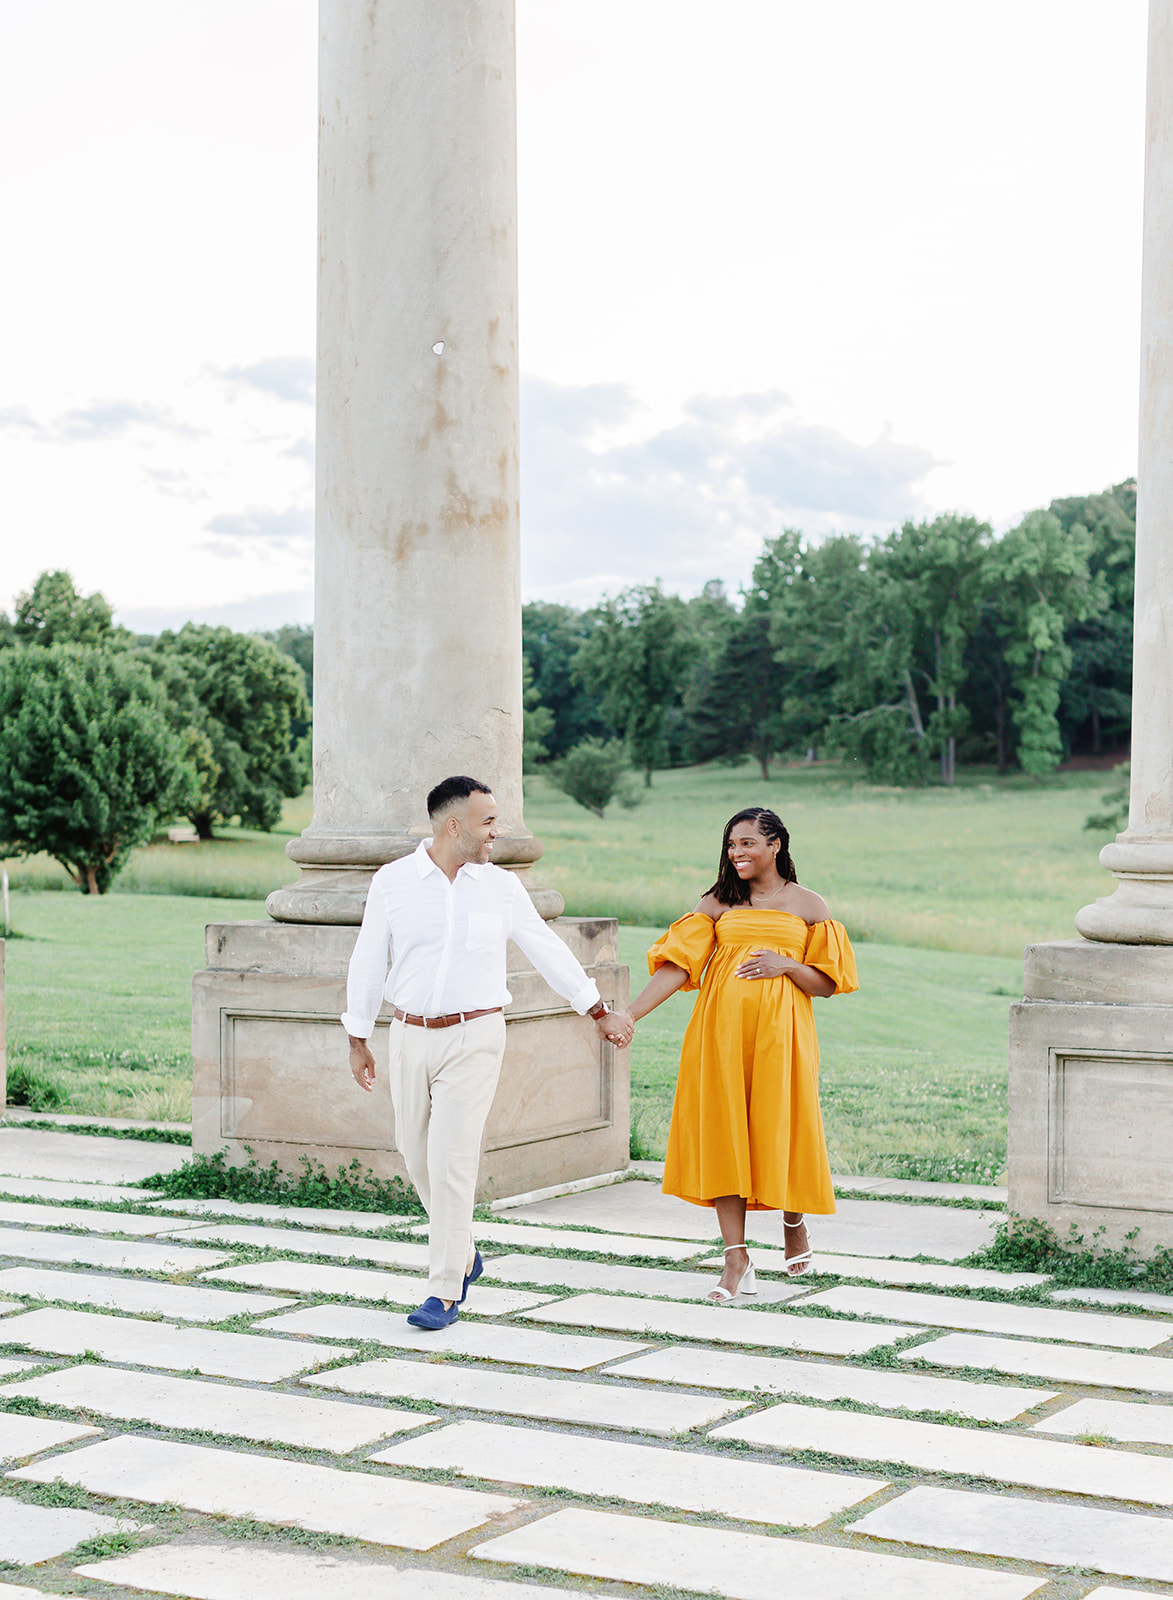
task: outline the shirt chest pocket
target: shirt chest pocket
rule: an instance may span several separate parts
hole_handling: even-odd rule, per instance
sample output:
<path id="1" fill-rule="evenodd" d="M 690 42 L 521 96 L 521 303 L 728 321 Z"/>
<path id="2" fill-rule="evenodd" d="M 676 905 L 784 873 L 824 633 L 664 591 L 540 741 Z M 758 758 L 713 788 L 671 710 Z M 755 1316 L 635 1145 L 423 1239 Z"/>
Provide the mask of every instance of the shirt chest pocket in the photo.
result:
<path id="1" fill-rule="evenodd" d="M 501 914 L 470 912 L 468 918 L 468 924 L 466 940 L 467 950 L 474 952 L 486 952 L 498 948 L 502 942 L 504 922 Z"/>

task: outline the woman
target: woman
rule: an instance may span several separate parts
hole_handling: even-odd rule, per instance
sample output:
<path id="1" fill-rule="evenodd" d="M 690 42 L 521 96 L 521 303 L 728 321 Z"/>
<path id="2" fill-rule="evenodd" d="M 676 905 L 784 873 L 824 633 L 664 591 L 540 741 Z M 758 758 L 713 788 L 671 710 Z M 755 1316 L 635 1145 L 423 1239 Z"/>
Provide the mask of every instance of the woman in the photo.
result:
<path id="1" fill-rule="evenodd" d="M 798 884 L 786 829 L 774 811 L 755 806 L 738 812 L 725 828 L 718 878 L 692 913 L 675 922 L 649 952 L 650 981 L 629 1008 L 632 1019 L 640 1019 L 678 990 L 701 988 L 684 1040 L 669 1135 L 663 1190 L 716 1211 L 725 1247 L 725 1270 L 709 1299 L 720 1303 L 754 1290 L 753 1268 L 745 1246 L 746 1209 L 783 1209 L 789 1275 L 803 1275 L 812 1260 L 803 1214 L 835 1212 L 835 1203 L 818 1099 L 818 1045 L 810 999 L 857 989 L 855 960 L 843 925 L 831 919 L 823 898 Z"/>

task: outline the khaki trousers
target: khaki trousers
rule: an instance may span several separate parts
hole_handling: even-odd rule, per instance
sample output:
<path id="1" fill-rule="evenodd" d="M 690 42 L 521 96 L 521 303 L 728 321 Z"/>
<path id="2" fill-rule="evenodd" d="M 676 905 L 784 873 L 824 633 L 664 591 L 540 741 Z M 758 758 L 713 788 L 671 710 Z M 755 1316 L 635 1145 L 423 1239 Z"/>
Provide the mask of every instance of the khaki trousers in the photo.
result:
<path id="1" fill-rule="evenodd" d="M 483 1131 L 497 1086 L 505 1045 L 505 1020 L 500 1012 L 441 1029 L 428 1029 L 393 1020 L 390 1026 L 389 1083 L 396 1124 L 396 1143 L 429 1218 L 429 1296 L 457 1302 L 473 1253 L 472 1218 Z"/>

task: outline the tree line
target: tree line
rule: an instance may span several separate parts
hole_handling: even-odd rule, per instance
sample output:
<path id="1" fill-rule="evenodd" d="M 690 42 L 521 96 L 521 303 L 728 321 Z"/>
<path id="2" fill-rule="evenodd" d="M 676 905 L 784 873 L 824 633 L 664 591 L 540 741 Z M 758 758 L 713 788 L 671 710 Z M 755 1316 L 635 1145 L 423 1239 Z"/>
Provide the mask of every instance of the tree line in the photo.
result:
<path id="1" fill-rule="evenodd" d="M 215 825 L 235 819 L 245 826 L 270 830 L 280 819 L 283 798 L 301 793 L 308 781 L 312 631 L 289 627 L 266 637 L 192 623 L 157 636 L 137 635 L 114 625 L 110 606 L 101 594 L 81 595 L 67 572 L 50 570 L 17 600 L 13 619 L 0 612 L 0 857 L 45 852 L 58 859 L 83 893 L 105 893 L 133 847 L 148 840 L 161 822 L 187 816 L 201 839 L 211 839 Z"/>
<path id="2" fill-rule="evenodd" d="M 688 601 L 666 593 L 659 584 L 633 586 L 587 610 L 540 602 L 523 607 L 528 764 L 546 764 L 557 782 L 573 752 L 621 745 L 648 784 L 656 767 L 755 757 L 765 778 L 775 757 L 828 756 L 849 760 L 876 782 L 953 784 L 960 763 L 983 763 L 1042 776 L 1074 754 L 1117 750 L 1128 743 L 1130 718 L 1136 491 L 1131 479 L 1095 495 L 1054 500 L 996 538 L 990 524 L 957 514 L 906 523 L 876 541 L 844 533 L 813 542 L 791 529 L 765 541 L 750 581 L 735 602 L 717 579 Z"/>
<path id="3" fill-rule="evenodd" d="M 585 610 L 543 601 L 523 607 L 524 759 L 601 816 L 611 800 L 638 801 L 626 775 L 630 764 L 650 783 L 656 767 L 755 758 L 765 779 L 775 758 L 828 756 L 849 760 L 875 782 L 952 784 L 962 763 L 986 763 L 1044 776 L 1071 754 L 1121 749 L 1129 736 L 1136 494 L 1130 479 L 1096 495 L 1056 500 L 996 538 L 990 525 L 958 514 L 908 522 L 876 541 L 842 533 L 814 542 L 789 529 L 765 541 L 749 583 L 735 599 L 716 578 L 690 600 L 666 593 L 659 583 L 636 585 Z M 45 572 L 0 622 L 0 857 L 45 851 L 58 859 L 84 893 L 104 893 L 131 851 L 166 820 L 186 815 L 203 840 L 223 821 L 268 830 L 309 780 L 313 634 L 293 625 L 263 636 L 195 623 L 153 637 L 117 627 L 101 594 L 80 595 L 67 572 Z"/>

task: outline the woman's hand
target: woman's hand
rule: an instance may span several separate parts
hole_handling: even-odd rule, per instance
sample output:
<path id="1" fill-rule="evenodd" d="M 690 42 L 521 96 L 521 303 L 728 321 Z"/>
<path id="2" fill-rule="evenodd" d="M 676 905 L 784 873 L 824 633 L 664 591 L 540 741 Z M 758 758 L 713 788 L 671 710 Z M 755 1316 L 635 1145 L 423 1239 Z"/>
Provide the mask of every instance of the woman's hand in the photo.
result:
<path id="1" fill-rule="evenodd" d="M 785 975 L 797 964 L 793 959 L 768 950 L 759 950 L 740 964 L 736 970 L 736 976 L 747 979 L 776 978 Z"/>

